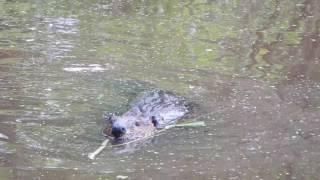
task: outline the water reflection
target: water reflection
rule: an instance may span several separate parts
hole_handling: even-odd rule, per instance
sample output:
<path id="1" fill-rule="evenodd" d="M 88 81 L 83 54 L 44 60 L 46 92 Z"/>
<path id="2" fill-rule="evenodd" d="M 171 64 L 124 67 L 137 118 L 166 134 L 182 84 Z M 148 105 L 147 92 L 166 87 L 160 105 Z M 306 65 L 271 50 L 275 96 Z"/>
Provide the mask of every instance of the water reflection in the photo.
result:
<path id="1" fill-rule="evenodd" d="M 64 2 L 60 1 L 41 2 L 35 1 L 0 1 L 0 136 L 9 138 L 0 138 L 0 176 L 9 179 L 53 178 L 80 179 L 114 178 L 119 175 L 135 179 L 164 179 L 277 179 L 316 179 L 317 175 L 320 128 L 319 40 L 320 2 L 315 0 L 277 1 L 262 1 L 246 0 L 241 2 L 228 0 L 212 1 L 121 1 Z M 182 95 L 200 106 L 196 115 L 206 122 L 207 127 L 191 129 L 173 129 L 155 138 L 148 144 L 132 154 L 119 155 L 116 148 L 107 149 L 94 161 L 87 160 L 87 153 L 98 147 L 103 138 L 100 133 L 103 113 L 124 112 L 129 104 L 139 93 L 154 88 L 169 90 Z"/>

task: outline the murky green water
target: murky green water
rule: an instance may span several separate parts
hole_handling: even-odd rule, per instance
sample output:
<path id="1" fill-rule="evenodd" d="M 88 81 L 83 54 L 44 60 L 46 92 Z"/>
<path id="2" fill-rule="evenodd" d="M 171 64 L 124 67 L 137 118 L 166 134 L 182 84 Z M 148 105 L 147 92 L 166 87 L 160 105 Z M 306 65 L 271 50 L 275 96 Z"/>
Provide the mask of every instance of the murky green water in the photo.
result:
<path id="1" fill-rule="evenodd" d="M 120 175 L 133 179 L 315 179 L 319 178 L 320 162 L 320 0 L 271 0 L 259 1 L 253 0 L 171 1 L 76 1 L 0 0 L 0 179 L 115 179 Z M 100 134 L 103 113 L 124 112 L 130 102 L 137 94 L 155 88 L 168 90 L 182 95 L 199 106 L 198 115 L 208 126 L 199 128 L 173 129 L 155 138 L 135 152 L 119 154 L 118 148 L 108 148 L 93 161 L 87 158 L 87 154 L 97 148 L 105 138 Z"/>

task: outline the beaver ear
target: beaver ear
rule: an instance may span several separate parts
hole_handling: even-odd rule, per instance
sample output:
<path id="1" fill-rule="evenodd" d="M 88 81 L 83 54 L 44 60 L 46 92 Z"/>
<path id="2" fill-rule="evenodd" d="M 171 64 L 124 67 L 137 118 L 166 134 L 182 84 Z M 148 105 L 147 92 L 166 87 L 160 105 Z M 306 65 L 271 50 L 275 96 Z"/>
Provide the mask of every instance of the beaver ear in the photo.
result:
<path id="1" fill-rule="evenodd" d="M 108 113 L 110 114 L 105 114 L 104 117 L 105 122 L 108 123 L 112 123 L 116 120 L 117 116 L 113 113 Z"/>
<path id="2" fill-rule="evenodd" d="M 156 117 L 157 116 L 151 116 L 151 120 L 154 126 L 157 127 L 158 127 L 159 122 L 158 121 Z"/>

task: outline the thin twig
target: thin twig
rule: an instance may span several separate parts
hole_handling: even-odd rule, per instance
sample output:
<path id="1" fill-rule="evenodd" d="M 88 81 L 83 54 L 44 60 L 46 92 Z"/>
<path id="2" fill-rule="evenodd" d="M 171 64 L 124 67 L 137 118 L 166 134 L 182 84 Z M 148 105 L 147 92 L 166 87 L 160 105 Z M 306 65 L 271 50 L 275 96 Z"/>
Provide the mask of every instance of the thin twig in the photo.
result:
<path id="1" fill-rule="evenodd" d="M 119 144 L 113 145 L 110 146 L 112 147 L 116 147 L 125 145 L 130 144 L 135 142 L 140 141 L 147 139 L 152 138 L 159 135 L 161 133 L 169 129 L 176 127 L 194 127 L 205 126 L 205 123 L 202 121 L 198 121 L 200 122 L 182 123 L 184 124 L 169 125 L 164 128 L 160 130 L 156 133 L 149 136 L 144 137 L 127 142 Z M 103 151 L 106 148 L 109 141 L 109 139 L 107 139 L 102 142 L 102 143 L 99 147 L 99 148 L 95 150 L 95 151 L 88 154 L 88 158 L 92 160 L 95 159 L 96 155 L 97 155 Z"/>
<path id="2" fill-rule="evenodd" d="M 95 156 L 102 152 L 106 147 L 109 141 L 109 139 L 105 139 L 101 144 L 98 149 L 95 150 L 95 151 L 88 154 L 88 158 L 92 160 L 95 159 Z"/>
<path id="3" fill-rule="evenodd" d="M 187 122 L 189 123 L 183 123 L 171 125 L 169 125 L 153 134 L 149 136 L 144 137 L 127 142 L 109 146 L 112 147 L 116 147 L 125 145 L 136 142 L 151 138 L 152 138 L 159 135 L 163 132 L 169 129 L 176 127 L 196 127 L 205 126 L 205 123 L 202 121 L 196 121 L 196 120 L 214 113 L 212 112 L 213 113 L 208 113 L 206 114 L 193 119 L 194 120 Z M 88 158 L 92 160 L 100 153 L 106 148 L 109 141 L 109 139 L 105 139 L 101 144 L 98 149 L 95 150 L 95 151 L 88 154 Z"/>

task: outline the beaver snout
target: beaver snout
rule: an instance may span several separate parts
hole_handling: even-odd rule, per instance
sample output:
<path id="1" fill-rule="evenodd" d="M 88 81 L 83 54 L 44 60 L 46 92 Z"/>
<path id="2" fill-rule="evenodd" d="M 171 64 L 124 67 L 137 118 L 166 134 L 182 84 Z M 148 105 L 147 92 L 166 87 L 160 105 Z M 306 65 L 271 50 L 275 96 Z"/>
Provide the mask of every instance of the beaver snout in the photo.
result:
<path id="1" fill-rule="evenodd" d="M 115 138 L 119 138 L 125 134 L 126 130 L 124 127 L 118 126 L 113 126 L 111 132 L 111 133 Z"/>

